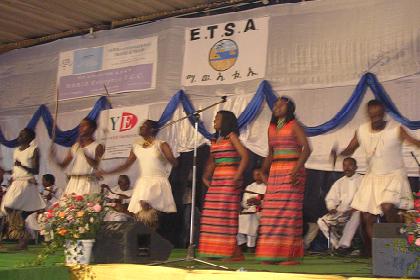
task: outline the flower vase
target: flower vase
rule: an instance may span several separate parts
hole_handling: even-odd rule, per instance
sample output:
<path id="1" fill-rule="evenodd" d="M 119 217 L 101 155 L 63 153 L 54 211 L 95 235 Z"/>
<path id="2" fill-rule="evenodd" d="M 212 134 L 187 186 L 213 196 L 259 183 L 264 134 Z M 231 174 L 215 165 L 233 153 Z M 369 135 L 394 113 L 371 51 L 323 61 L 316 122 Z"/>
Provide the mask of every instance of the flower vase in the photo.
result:
<path id="1" fill-rule="evenodd" d="M 92 250 L 95 240 L 93 239 L 82 239 L 80 240 L 66 240 L 65 247 L 65 261 L 66 265 L 71 265 L 88 264 L 90 263 Z"/>

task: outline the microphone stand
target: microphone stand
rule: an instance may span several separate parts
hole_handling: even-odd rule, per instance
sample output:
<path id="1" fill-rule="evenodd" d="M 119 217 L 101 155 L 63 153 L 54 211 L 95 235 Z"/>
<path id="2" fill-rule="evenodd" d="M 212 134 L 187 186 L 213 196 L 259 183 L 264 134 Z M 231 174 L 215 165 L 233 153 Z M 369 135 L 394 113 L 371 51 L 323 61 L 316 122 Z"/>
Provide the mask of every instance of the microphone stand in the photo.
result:
<path id="1" fill-rule="evenodd" d="M 222 96 L 221 100 L 204 108 L 191 113 L 186 116 L 174 121 L 171 121 L 159 129 L 162 129 L 171 126 L 174 124 L 184 120 L 188 118 L 193 117 L 194 123 L 194 144 L 193 157 L 192 180 L 192 198 L 191 202 L 190 225 L 190 229 L 189 244 L 186 257 L 167 261 L 148 264 L 151 266 L 181 262 L 195 262 L 206 265 L 227 270 L 230 268 L 215 264 L 196 258 L 195 253 L 196 246 L 194 239 L 195 227 L 194 220 L 195 216 L 196 194 L 196 188 L 197 180 L 196 176 L 197 166 L 197 151 L 198 129 L 198 125 L 200 118 L 200 113 L 201 113 L 215 106 L 226 102 L 226 96 Z"/>
<path id="2" fill-rule="evenodd" d="M 420 188 L 420 163 L 419 161 L 413 152 L 410 152 L 411 155 L 416 162 L 418 167 L 418 176 L 419 174 L 418 178 L 417 187 Z"/>

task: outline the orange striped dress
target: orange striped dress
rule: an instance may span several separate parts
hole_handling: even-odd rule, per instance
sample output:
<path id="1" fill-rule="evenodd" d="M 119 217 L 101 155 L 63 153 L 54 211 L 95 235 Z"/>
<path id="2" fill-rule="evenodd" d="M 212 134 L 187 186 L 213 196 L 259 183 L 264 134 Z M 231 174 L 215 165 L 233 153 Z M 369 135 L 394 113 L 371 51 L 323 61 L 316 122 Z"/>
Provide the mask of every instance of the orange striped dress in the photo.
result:
<path id="1" fill-rule="evenodd" d="M 269 175 L 267 188 L 262 207 L 259 232 L 259 236 L 256 253 L 257 259 L 265 261 L 282 261 L 303 258 L 304 252 L 302 234 L 302 210 L 304 194 L 305 176 L 305 172 L 303 167 L 298 173 L 298 185 L 292 185 L 290 175 L 291 171 L 296 165 L 302 148 L 298 143 L 292 131 L 293 126 L 296 125 L 296 121 L 292 120 L 283 127 L 278 130 L 275 124 L 270 124 L 269 131 L 269 144 L 273 149 L 272 162 Z"/>
<path id="2" fill-rule="evenodd" d="M 240 160 L 240 156 L 229 139 L 221 139 L 216 142 L 212 142 L 211 151 L 215 161 L 215 169 L 212 178 L 210 187 L 205 197 L 204 208 L 202 213 L 200 233 L 199 252 L 200 256 L 219 258 L 227 258 L 232 256 L 236 247 L 236 237 L 238 229 L 238 219 L 240 200 L 240 190 L 237 189 L 237 184 L 232 180 L 238 169 Z"/>

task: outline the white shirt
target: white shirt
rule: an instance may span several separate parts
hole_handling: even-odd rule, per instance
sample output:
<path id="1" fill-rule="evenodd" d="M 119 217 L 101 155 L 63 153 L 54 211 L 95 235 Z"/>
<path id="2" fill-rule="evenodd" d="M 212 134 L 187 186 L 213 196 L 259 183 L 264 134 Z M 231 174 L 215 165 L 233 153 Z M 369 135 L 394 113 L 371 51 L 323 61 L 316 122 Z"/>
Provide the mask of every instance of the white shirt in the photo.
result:
<path id="1" fill-rule="evenodd" d="M 24 166 L 31 168 L 35 167 L 34 166 L 33 162 L 35 149 L 38 147 L 34 145 L 30 145 L 30 146 L 23 150 L 20 150 L 19 147 L 14 150 L 13 155 L 13 163 L 14 165 L 15 161 L 20 161 L 20 163 Z M 12 172 L 12 177 L 15 179 L 33 177 L 33 174 L 32 174 L 22 167 L 13 165 Z"/>
<path id="2" fill-rule="evenodd" d="M 118 185 L 113 187 L 112 186 L 111 191 L 114 193 L 109 192 L 106 197 L 109 199 L 120 199 L 119 194 L 121 194 L 125 195 L 129 197 L 128 199 L 124 199 L 123 198 L 122 203 L 128 203 L 130 202 L 133 191 L 133 189 L 129 189 L 125 191 L 121 190 L 121 189 Z"/>
<path id="3" fill-rule="evenodd" d="M 344 176 L 336 181 L 331 188 L 328 193 L 325 199 L 326 205 L 328 210 L 332 210 L 335 209 L 339 212 L 344 212 L 350 210 L 350 205 L 356 192 L 357 191 L 363 177 L 362 175 L 356 173 L 350 177 Z"/>
<path id="4" fill-rule="evenodd" d="M 243 209 L 242 212 L 245 213 L 255 213 L 257 210 L 255 205 L 248 205 L 247 203 L 248 199 L 258 197 L 259 194 L 265 194 L 266 190 L 266 186 L 264 183 L 258 184 L 255 182 L 246 187 L 243 195 L 242 202 L 241 204 Z"/>
<path id="5" fill-rule="evenodd" d="M 58 202 L 62 195 L 63 191 L 63 189 L 55 185 L 53 185 L 49 187 L 50 189 L 52 194 L 52 198 L 48 201 L 46 201 L 44 197 L 48 195 L 50 192 L 46 190 L 45 191 L 45 187 L 41 185 L 40 190 L 40 192 L 44 199 L 47 205 L 47 208 L 56 202 Z"/>
<path id="6" fill-rule="evenodd" d="M 400 136 L 401 126 L 397 123 L 392 121 L 388 121 L 384 129 L 380 131 L 373 131 L 371 128 L 371 123 L 369 122 L 361 125 L 357 131 L 357 138 L 360 145 L 366 155 L 368 166 L 368 172 L 379 175 L 387 174 L 398 169 L 404 168 L 402 152 L 402 143 Z"/>

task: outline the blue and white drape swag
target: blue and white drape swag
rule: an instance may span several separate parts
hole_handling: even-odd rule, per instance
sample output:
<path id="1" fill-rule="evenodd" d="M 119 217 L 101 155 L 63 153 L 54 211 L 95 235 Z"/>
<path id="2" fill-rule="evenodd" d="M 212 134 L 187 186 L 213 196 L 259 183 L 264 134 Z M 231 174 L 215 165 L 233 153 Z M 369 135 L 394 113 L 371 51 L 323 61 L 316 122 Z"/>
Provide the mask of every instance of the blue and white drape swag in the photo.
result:
<path id="1" fill-rule="evenodd" d="M 349 121 L 353 118 L 359 107 L 367 88 L 371 89 L 375 97 L 384 104 L 389 115 L 394 119 L 410 129 L 415 130 L 420 128 L 420 121 L 410 121 L 401 114 L 384 89 L 377 79 L 375 75 L 371 73 L 366 73 L 362 77 L 353 92 L 351 96 L 341 109 L 333 118 L 322 124 L 312 127 L 304 127 L 308 136 L 315 136 L 323 134 L 345 125 Z M 244 128 L 256 118 L 264 101 L 266 102 L 271 110 L 278 97 L 273 91 L 268 81 L 263 80 L 260 84 L 254 96 L 245 109 L 238 117 L 238 124 L 240 129 Z M 171 99 L 164 110 L 159 120 L 159 126 L 162 126 L 169 121 L 177 108 L 181 104 L 186 114 L 189 115 L 195 111 L 194 107 L 183 90 L 179 90 Z M 50 136 L 52 135 L 53 118 L 46 105 L 41 105 L 32 117 L 26 127 L 34 130 L 38 122 L 42 118 Z M 74 144 L 78 136 L 78 125 L 74 128 L 66 131 L 63 131 L 57 128 L 55 142 L 62 146 L 69 147 Z M 111 105 L 105 96 L 99 98 L 90 112 L 86 117 L 92 120 L 97 120 L 102 110 L 110 109 Z M 10 148 L 17 147 L 17 139 L 7 140 L 0 129 L 0 144 Z M 201 121 L 198 123 L 198 129 L 201 134 L 209 140 L 212 136 Z M 192 116 L 189 119 L 192 125 L 194 121 Z"/>
<path id="2" fill-rule="evenodd" d="M 49 110 L 46 105 L 41 105 L 36 111 L 29 122 L 26 127 L 34 130 L 39 120 L 42 119 L 47 129 L 49 137 L 51 137 L 53 128 L 54 121 L 52 116 Z M 57 126 L 56 130 L 56 134 L 54 142 L 62 146 L 70 147 L 76 142 L 78 135 L 78 125 L 72 129 L 65 131 L 60 130 Z M 97 120 L 102 110 L 110 109 L 111 106 L 107 98 L 103 96 L 98 99 L 92 109 L 86 117 L 92 120 Z M 13 148 L 18 146 L 17 139 L 10 140 L 6 140 L 1 130 L 0 131 L 0 144 L 1 144 L 9 148 Z"/>

